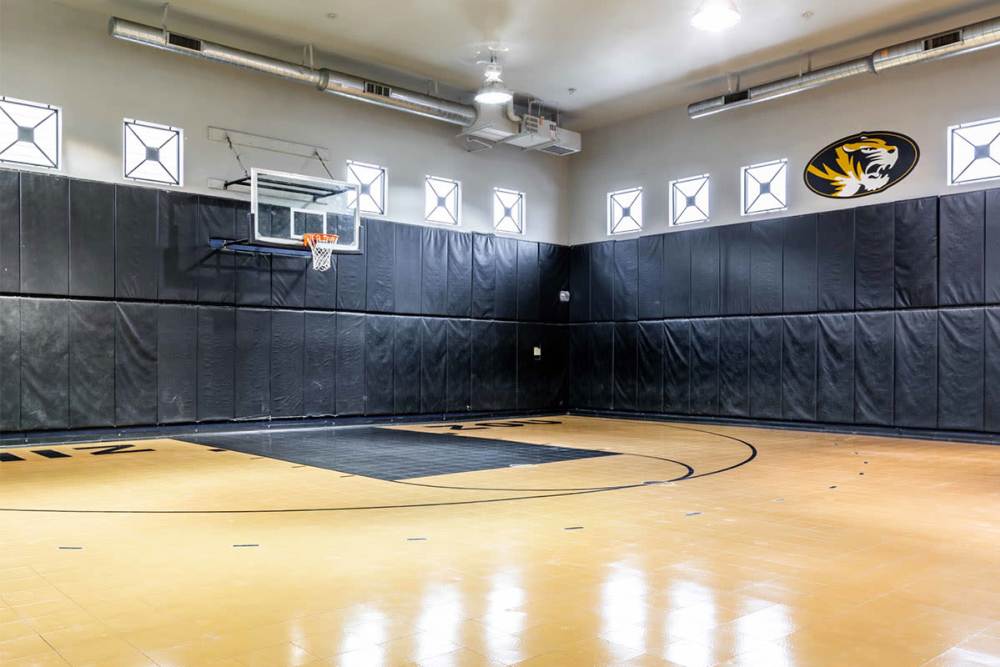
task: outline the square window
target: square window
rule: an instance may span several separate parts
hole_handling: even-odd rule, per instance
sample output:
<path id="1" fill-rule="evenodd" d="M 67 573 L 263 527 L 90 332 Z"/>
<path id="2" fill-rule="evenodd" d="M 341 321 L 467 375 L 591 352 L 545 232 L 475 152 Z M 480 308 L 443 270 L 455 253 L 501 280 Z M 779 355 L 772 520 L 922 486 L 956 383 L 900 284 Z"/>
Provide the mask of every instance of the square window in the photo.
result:
<path id="1" fill-rule="evenodd" d="M 180 186 L 183 182 L 183 129 L 125 118 L 123 122 L 123 178 L 130 180 Z"/>
<path id="2" fill-rule="evenodd" d="M 461 192 L 461 185 L 459 181 L 431 176 L 427 176 L 425 180 L 425 221 L 434 223 L 458 226 L 460 222 Z"/>
<path id="3" fill-rule="evenodd" d="M 30 102 L 7 97 L 0 97 L 0 161 L 9 163 L 55 169 L 60 169 L 61 151 L 61 109 L 52 105 Z"/>
<path id="4" fill-rule="evenodd" d="M 639 187 L 608 193 L 608 235 L 624 234 L 641 231 L 643 224 L 643 189 Z"/>
<path id="5" fill-rule="evenodd" d="M 387 192 L 387 171 L 385 167 L 348 160 L 347 165 L 347 182 L 359 186 L 358 202 L 351 200 L 350 207 L 357 205 L 362 213 L 385 215 L 387 208 L 386 196 Z"/>
<path id="6" fill-rule="evenodd" d="M 710 175 L 704 175 L 671 181 L 669 185 L 669 213 L 671 226 L 678 225 L 700 223 L 709 221 L 710 211 L 709 207 Z"/>
<path id="7" fill-rule="evenodd" d="M 516 234 L 524 234 L 525 205 L 524 201 L 525 197 L 524 193 L 500 188 L 494 188 L 493 207 L 493 224 L 496 231 L 501 233 Z"/>
<path id="8" fill-rule="evenodd" d="M 787 159 L 782 159 L 743 167 L 741 171 L 741 212 L 743 216 L 769 212 L 782 211 L 787 208 Z"/>
<path id="9" fill-rule="evenodd" d="M 949 184 L 952 185 L 997 179 L 1000 178 L 1000 118 L 949 127 Z"/>

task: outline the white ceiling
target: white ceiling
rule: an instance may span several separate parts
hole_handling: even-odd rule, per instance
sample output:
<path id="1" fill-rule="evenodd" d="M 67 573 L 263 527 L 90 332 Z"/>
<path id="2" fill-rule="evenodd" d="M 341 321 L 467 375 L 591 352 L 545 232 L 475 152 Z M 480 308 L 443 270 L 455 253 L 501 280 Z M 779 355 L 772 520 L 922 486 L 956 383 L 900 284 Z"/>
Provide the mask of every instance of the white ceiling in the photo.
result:
<path id="1" fill-rule="evenodd" d="M 561 107 L 575 128 L 584 129 L 666 106 L 689 103 L 724 91 L 726 74 L 747 71 L 746 78 L 762 78 L 766 64 L 792 74 L 804 65 L 806 52 L 818 51 L 818 65 L 865 53 L 863 47 L 875 48 L 968 21 L 1000 15 L 1000 0 L 741 0 L 744 22 L 724 34 L 707 34 L 693 30 L 688 23 L 700 0 L 442 0 L 170 0 L 172 23 L 191 32 L 194 18 L 249 34 L 273 38 L 292 44 L 312 43 L 319 50 L 472 90 L 478 85 L 481 70 L 474 62 L 475 45 L 498 40 L 510 49 L 505 65 L 505 81 L 515 89 Z M 70 4 L 138 20 L 158 20 L 161 0 L 62 0 Z"/>

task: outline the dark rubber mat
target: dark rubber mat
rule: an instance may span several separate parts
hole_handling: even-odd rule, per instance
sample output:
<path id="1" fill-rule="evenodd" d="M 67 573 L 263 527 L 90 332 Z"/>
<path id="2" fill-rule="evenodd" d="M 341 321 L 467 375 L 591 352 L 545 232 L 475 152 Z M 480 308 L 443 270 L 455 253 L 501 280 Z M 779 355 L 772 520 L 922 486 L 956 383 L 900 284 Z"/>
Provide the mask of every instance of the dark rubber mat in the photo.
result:
<path id="1" fill-rule="evenodd" d="M 316 467 L 391 481 L 458 473 L 615 455 L 611 452 L 519 443 L 492 439 L 371 427 L 331 428 L 274 431 L 259 431 L 223 434 L 202 434 L 192 437 L 183 437 L 184 441 Z"/>

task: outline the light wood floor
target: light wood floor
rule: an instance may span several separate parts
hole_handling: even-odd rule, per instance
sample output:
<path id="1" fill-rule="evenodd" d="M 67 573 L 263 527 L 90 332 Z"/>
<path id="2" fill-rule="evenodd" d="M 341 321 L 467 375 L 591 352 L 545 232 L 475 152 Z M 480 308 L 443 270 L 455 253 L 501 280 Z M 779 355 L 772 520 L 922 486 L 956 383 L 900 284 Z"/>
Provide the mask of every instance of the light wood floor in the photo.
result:
<path id="1" fill-rule="evenodd" d="M 725 665 L 862 667 L 1000 665 L 1000 447 L 743 428 L 558 417 L 529 424 L 447 432 L 453 437 L 483 437 L 623 452 L 613 456 L 388 482 L 171 440 L 131 441 L 133 451 L 82 450 L 78 444 L 0 450 L 24 460 L 0 460 L 0 665 L 513 665 Z M 442 433 L 439 424 L 407 427 Z"/>

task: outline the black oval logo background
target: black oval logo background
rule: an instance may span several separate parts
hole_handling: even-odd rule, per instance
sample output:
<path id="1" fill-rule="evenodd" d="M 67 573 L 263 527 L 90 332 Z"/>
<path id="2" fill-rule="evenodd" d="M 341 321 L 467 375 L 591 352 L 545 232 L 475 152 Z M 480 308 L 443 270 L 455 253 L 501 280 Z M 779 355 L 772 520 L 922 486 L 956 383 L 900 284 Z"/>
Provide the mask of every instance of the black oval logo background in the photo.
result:
<path id="1" fill-rule="evenodd" d="M 804 170 L 803 175 L 806 186 L 813 192 L 823 197 L 835 199 L 854 199 L 883 192 L 905 178 L 917 165 L 920 155 L 919 147 L 913 139 L 900 133 L 888 131 L 871 131 L 850 135 L 831 143 L 815 154 Z M 859 179 L 855 171 L 859 165 L 863 171 L 863 176 Z M 868 148 L 871 152 L 867 154 L 862 153 L 858 146 Z M 895 148 L 895 159 L 893 162 L 892 153 L 888 148 Z M 886 150 L 880 151 L 883 146 Z"/>

